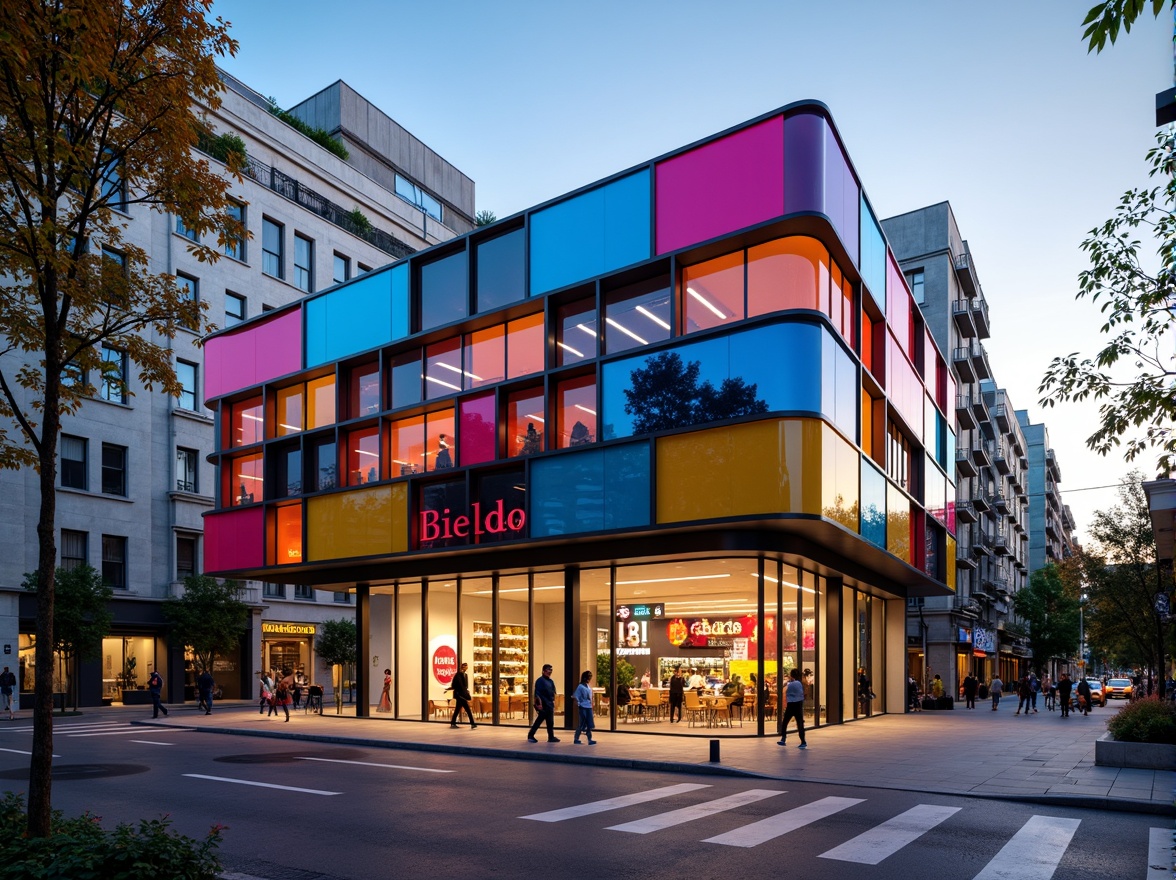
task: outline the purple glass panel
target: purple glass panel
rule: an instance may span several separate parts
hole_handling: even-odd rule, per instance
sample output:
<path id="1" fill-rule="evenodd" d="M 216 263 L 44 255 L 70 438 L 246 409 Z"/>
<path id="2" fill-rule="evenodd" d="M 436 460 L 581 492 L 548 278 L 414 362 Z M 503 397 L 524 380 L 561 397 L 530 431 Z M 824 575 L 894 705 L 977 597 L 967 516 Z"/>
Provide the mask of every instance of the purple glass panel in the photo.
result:
<path id="1" fill-rule="evenodd" d="M 860 225 L 859 220 L 860 195 L 857 182 L 838 141 L 831 129 L 827 129 L 825 138 L 826 156 L 825 166 L 826 176 L 825 212 L 830 218 L 841 240 L 856 265 L 860 265 L 859 244 Z"/>
<path id="2" fill-rule="evenodd" d="M 823 117 L 812 114 L 800 114 L 786 118 L 784 122 L 784 173 L 785 177 L 784 210 L 786 214 L 801 212 L 824 212 L 823 184 L 824 180 L 825 156 L 824 140 L 827 127 Z"/>
<path id="3" fill-rule="evenodd" d="M 271 379 L 302 369 L 302 311 L 297 307 L 268 320 L 251 325 L 238 332 L 215 336 L 207 341 L 204 346 L 205 368 L 204 399 L 208 400 L 265 382 Z"/>
<path id="4" fill-rule="evenodd" d="M 475 397 L 463 399 L 459 405 L 459 460 L 464 466 L 494 460 L 496 456 L 496 445 L 495 396 L 493 392 Z"/>
<path id="5" fill-rule="evenodd" d="M 261 504 L 244 509 L 205 515 L 204 522 L 203 550 L 204 554 L 204 571 L 210 574 L 221 571 L 233 571 L 258 567 L 264 564 L 264 509 Z"/>
<path id="6" fill-rule="evenodd" d="M 658 164 L 656 168 L 656 246 L 659 254 L 702 241 L 779 216 L 783 210 L 784 180 L 783 157 L 783 117 L 774 117 Z"/>

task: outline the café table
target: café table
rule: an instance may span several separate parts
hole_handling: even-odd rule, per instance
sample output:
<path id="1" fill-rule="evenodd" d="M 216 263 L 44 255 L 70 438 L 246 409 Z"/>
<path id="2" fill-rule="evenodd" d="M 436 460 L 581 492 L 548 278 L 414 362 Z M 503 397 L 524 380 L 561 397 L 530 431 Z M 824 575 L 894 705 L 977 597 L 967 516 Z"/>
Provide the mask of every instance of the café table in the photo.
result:
<path id="1" fill-rule="evenodd" d="M 709 694 L 701 694 L 700 700 L 707 712 L 707 727 L 720 727 L 720 713 L 725 706 L 727 710 L 726 718 L 727 726 L 731 726 L 730 711 L 730 702 L 735 698 L 726 696 Z"/>

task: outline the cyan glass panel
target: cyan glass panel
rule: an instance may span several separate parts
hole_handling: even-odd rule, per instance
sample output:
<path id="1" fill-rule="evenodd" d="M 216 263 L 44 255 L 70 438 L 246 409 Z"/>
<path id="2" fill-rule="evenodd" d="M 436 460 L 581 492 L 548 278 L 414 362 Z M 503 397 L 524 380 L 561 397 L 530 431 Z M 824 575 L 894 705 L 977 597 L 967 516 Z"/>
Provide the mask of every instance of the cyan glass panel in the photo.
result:
<path id="1" fill-rule="evenodd" d="M 530 215 L 530 279 L 532 296 L 574 283 L 650 257 L 650 171 L 645 169 L 625 178 L 571 198 Z"/>
<path id="2" fill-rule="evenodd" d="M 650 446 L 648 442 L 642 442 L 609 447 L 604 450 L 604 484 L 606 488 L 604 528 L 611 529 L 645 526 L 650 523 Z"/>
<path id="3" fill-rule="evenodd" d="M 886 249 L 885 242 L 878 224 L 863 194 L 860 207 L 861 243 L 861 271 L 864 283 L 881 311 L 886 315 Z"/>
<path id="4" fill-rule="evenodd" d="M 420 266 L 421 329 L 425 330 L 459 320 L 467 316 L 468 306 L 468 267 L 467 254 L 463 251 Z"/>
<path id="5" fill-rule="evenodd" d="M 885 477 L 863 455 L 861 469 L 861 536 L 882 549 L 886 549 L 886 507 L 887 485 Z"/>
<path id="6" fill-rule="evenodd" d="M 946 428 L 944 432 L 945 439 L 943 465 L 948 474 L 950 479 L 954 476 L 955 470 L 954 464 L 956 457 L 956 436 L 954 432 Z"/>
<path id="7" fill-rule="evenodd" d="M 532 463 L 530 485 L 531 505 L 530 524 L 532 537 L 543 537 L 602 530 L 604 526 L 604 449 L 592 449 L 569 454 L 538 459 Z"/>
<path id="8" fill-rule="evenodd" d="M 522 228 L 478 244 L 476 250 L 476 311 L 481 312 L 491 311 L 525 298 L 525 230 Z"/>
<path id="9" fill-rule="evenodd" d="M 816 324 L 784 323 L 760 327 L 687 344 L 653 354 L 607 363 L 603 369 L 603 423 L 604 440 L 708 423 L 771 411 L 821 412 L 822 331 Z M 856 408 L 852 409 L 852 425 L 856 425 Z M 831 385 L 829 399 L 836 397 Z"/>
<path id="10" fill-rule="evenodd" d="M 860 386 L 856 364 L 827 331 L 822 330 L 821 336 L 822 346 L 822 411 L 845 435 L 856 442 L 858 438 L 857 425 L 857 407 Z"/>
<path id="11" fill-rule="evenodd" d="M 410 332 L 410 316 L 411 312 L 410 297 L 410 267 L 407 260 L 390 268 L 391 282 L 392 310 L 391 314 L 392 322 L 392 339 L 395 340 L 407 337 Z"/>
<path id="12" fill-rule="evenodd" d="M 333 361 L 386 344 L 399 336 L 393 336 L 393 316 L 392 273 L 386 270 L 368 273 L 357 280 L 322 296 L 307 300 L 304 307 L 306 316 L 306 368 Z"/>

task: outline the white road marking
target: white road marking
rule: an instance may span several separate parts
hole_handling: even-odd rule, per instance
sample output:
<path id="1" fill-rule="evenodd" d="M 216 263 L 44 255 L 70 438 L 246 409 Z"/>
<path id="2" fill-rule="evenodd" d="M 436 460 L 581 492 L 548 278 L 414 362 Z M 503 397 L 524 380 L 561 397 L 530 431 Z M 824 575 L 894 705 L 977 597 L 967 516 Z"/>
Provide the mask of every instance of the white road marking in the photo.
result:
<path id="1" fill-rule="evenodd" d="M 71 724 L 67 725 L 57 724 L 53 726 L 54 733 L 62 733 L 72 731 L 110 729 L 125 726 L 125 722 L 97 722 L 82 724 Z M 31 725 L 19 727 L 0 727 L 0 732 L 14 732 L 31 733 L 35 728 Z"/>
<path id="2" fill-rule="evenodd" d="M 704 784 L 684 783 L 640 792 L 632 794 L 542 813 L 525 816 L 519 818 L 545 822 L 557 822 L 643 803 L 697 790 L 712 787 Z"/>
<path id="3" fill-rule="evenodd" d="M 183 774 L 185 777 L 265 788 L 302 793 L 330 796 L 339 795 L 343 792 L 321 790 L 283 785 L 266 783 L 239 779 L 198 774 Z"/>
<path id="4" fill-rule="evenodd" d="M 453 770 L 438 769 L 379 763 L 337 759 L 330 759 L 314 757 L 299 757 L 298 760 L 321 762 L 396 769 L 420 772 L 445 774 L 457 772 Z"/>
<path id="5" fill-rule="evenodd" d="M 1072 838 L 1080 824 L 1081 820 L 1033 815 L 973 880 L 1048 880 L 1052 877 Z"/>
<path id="6" fill-rule="evenodd" d="M 1172 877 L 1174 873 L 1173 838 L 1173 828 L 1154 827 L 1149 830 L 1148 870 L 1145 880 L 1161 880 Z"/>
<path id="7" fill-rule="evenodd" d="M 920 804 L 895 817 L 820 855 L 819 857 L 862 864 L 876 865 L 889 856 L 897 852 L 960 810 L 956 807 Z"/>
<path id="8" fill-rule="evenodd" d="M 704 840 L 705 842 L 749 848 L 783 835 L 860 803 L 865 799 L 835 797 L 827 797 Z"/>
<path id="9" fill-rule="evenodd" d="M 0 748 L 0 752 L 5 752 L 26 755 L 30 755 L 33 753 L 30 751 L 20 750 L 16 749 Z M 55 754 L 51 756 L 54 758 L 59 758 L 62 756 Z"/>
<path id="10" fill-rule="evenodd" d="M 714 800 L 652 816 L 647 818 L 613 826 L 607 829 L 634 833 L 644 834 L 703 818 L 785 793 L 783 790 L 768 790 L 752 789 Z"/>
<path id="11" fill-rule="evenodd" d="M 127 727 L 129 728 L 109 731 L 63 734 L 69 738 L 79 738 L 101 736 L 124 735 L 140 735 L 145 731 L 141 728 L 137 727 Z M 158 734 L 168 733 L 191 732 L 196 732 L 192 728 L 152 728 L 151 732 Z"/>
<path id="12" fill-rule="evenodd" d="M 175 745 L 174 743 L 162 742 L 139 740 L 131 740 L 130 742 L 142 744 L 148 744 L 166 746 L 170 746 Z"/>

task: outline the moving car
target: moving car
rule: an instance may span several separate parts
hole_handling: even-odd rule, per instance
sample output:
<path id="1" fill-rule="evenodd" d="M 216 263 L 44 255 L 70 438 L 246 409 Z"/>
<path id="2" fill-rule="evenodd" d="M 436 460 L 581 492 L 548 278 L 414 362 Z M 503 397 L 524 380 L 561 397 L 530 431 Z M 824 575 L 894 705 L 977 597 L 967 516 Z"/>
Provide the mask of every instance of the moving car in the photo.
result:
<path id="1" fill-rule="evenodd" d="M 1087 678 L 1086 680 L 1091 689 L 1091 698 L 1092 706 L 1106 706 L 1106 697 L 1101 680 L 1094 678 Z"/>
<path id="2" fill-rule="evenodd" d="M 1104 692 L 1107 698 L 1115 698 L 1130 699 L 1132 695 L 1133 689 L 1132 683 L 1130 679 L 1122 678 L 1113 678 L 1108 681 Z"/>

